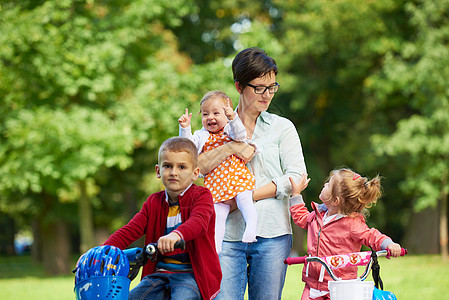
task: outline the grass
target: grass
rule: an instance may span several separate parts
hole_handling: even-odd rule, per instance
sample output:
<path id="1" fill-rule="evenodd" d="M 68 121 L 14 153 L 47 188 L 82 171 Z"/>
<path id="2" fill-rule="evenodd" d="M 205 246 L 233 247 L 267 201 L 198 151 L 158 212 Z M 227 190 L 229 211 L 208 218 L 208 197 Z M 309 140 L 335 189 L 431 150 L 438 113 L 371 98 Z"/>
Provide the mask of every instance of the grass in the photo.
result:
<path id="1" fill-rule="evenodd" d="M 439 256 L 421 256 L 417 255 L 388 260 L 380 258 L 381 274 L 385 289 L 394 292 L 398 299 L 421 300 L 443 299 L 449 295 L 449 262 L 443 262 Z M 22 257 L 0 257 L 0 299 L 6 299 L 13 300 L 17 299 L 50 300 L 76 299 L 73 291 L 74 283 L 74 277 L 71 273 L 66 276 L 52 277 L 45 276 L 41 266 L 32 264 L 28 256 Z M 282 299 L 288 300 L 299 299 L 304 285 L 301 280 L 302 265 L 293 265 L 288 267 L 287 276 Z M 132 282 L 131 287 L 137 285 L 137 279 Z M 371 275 L 367 278 L 371 281 Z"/>

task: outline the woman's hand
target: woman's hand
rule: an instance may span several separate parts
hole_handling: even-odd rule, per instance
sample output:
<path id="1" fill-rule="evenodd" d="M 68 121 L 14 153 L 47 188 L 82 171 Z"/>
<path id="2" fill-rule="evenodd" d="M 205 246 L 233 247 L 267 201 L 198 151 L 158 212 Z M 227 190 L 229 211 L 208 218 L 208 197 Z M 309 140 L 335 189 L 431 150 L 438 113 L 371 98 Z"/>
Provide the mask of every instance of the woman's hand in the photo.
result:
<path id="1" fill-rule="evenodd" d="M 232 141 L 234 142 L 230 142 L 232 149 L 234 155 L 243 160 L 245 164 L 249 162 L 253 157 L 255 152 L 255 148 L 252 146 L 246 143 L 242 142 L 238 142 Z"/>
<path id="2" fill-rule="evenodd" d="M 293 197 L 301 194 L 301 193 L 308 185 L 311 179 L 306 177 L 308 177 L 308 174 L 303 174 L 298 184 L 293 179 L 292 177 L 289 177 L 290 182 L 292 186 L 292 194 L 291 196 Z"/>
<path id="3" fill-rule="evenodd" d="M 245 164 L 251 160 L 253 156 L 255 151 L 254 147 L 243 142 L 238 142 L 232 141 L 209 151 L 200 154 L 198 158 L 198 166 L 200 169 L 200 173 L 204 175 L 210 172 L 228 157 L 234 154 L 235 155 L 243 160 Z"/>

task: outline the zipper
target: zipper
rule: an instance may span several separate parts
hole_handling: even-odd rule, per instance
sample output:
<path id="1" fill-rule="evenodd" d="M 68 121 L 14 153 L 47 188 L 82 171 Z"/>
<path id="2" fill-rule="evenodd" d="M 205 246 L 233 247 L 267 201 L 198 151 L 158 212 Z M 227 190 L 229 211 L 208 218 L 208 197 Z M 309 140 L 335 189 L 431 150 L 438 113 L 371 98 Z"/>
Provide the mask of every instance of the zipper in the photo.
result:
<path id="1" fill-rule="evenodd" d="M 317 238 L 317 243 L 316 256 L 319 257 L 319 247 L 320 237 L 322 229 L 321 225 L 318 222 L 319 228 L 319 230 Z"/>

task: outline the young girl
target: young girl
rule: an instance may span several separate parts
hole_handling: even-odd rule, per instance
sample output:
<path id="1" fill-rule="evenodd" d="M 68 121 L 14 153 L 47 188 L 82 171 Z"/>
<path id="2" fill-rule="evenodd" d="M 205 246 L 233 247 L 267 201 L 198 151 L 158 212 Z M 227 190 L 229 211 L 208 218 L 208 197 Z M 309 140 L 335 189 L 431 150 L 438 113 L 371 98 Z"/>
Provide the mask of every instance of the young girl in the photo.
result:
<path id="1" fill-rule="evenodd" d="M 235 198 L 237 206 L 241 212 L 246 223 L 246 228 L 243 236 L 242 241 L 246 243 L 256 242 L 257 213 L 252 198 L 252 190 L 255 188 L 254 177 L 247 168 L 243 160 L 234 155 L 233 154 L 205 176 L 204 185 L 212 192 L 216 216 L 215 237 L 217 254 L 221 252 L 223 239 L 225 232 L 225 223 L 230 210 L 230 206 L 227 201 Z M 198 149 L 199 153 L 209 151 L 232 140 L 239 141 L 245 141 L 247 136 L 246 129 L 238 116 L 232 109 L 232 103 L 229 97 L 224 93 L 220 91 L 212 91 L 205 94 L 200 104 L 203 128 L 197 131 L 192 135 L 190 126 L 192 113 L 191 115 L 186 108 L 185 114 L 180 117 L 178 121 L 180 125 L 180 136 L 189 138 L 194 142 Z"/>
<path id="2" fill-rule="evenodd" d="M 319 196 L 323 204 L 311 203 L 313 211 L 309 212 L 299 195 L 307 186 L 310 180 L 305 174 L 298 184 L 291 179 L 292 188 L 291 205 L 290 210 L 294 223 L 303 228 L 308 230 L 307 245 L 309 255 L 323 257 L 338 254 L 342 254 L 360 251 L 362 245 L 371 246 L 375 251 L 389 249 L 393 257 L 399 256 L 401 251 L 400 245 L 392 241 L 389 237 L 366 225 L 365 218 L 366 208 L 372 206 L 381 195 L 380 184 L 380 178 L 376 177 L 370 180 L 348 169 L 341 169 L 332 171 Z M 303 279 L 305 286 L 301 300 L 310 299 L 320 300 L 329 299 L 328 282 L 330 277 L 319 263 L 307 263 L 303 270 Z M 349 267 L 335 270 L 335 275 L 343 279 L 355 279 L 357 275 L 357 267 Z"/>

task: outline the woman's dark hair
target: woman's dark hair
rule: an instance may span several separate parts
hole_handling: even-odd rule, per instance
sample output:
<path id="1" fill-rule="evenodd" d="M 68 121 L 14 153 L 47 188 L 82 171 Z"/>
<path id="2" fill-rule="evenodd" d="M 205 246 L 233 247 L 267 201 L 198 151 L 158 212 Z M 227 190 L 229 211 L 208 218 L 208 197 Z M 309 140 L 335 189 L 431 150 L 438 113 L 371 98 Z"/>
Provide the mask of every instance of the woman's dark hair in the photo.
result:
<path id="1" fill-rule="evenodd" d="M 243 50 L 236 55 L 232 63 L 232 67 L 234 82 L 238 82 L 242 85 L 245 85 L 255 78 L 261 77 L 272 72 L 277 76 L 278 70 L 275 60 L 266 54 L 266 52 L 262 49 L 257 47 L 247 48 L 248 49 Z"/>

